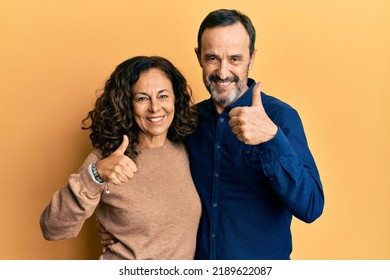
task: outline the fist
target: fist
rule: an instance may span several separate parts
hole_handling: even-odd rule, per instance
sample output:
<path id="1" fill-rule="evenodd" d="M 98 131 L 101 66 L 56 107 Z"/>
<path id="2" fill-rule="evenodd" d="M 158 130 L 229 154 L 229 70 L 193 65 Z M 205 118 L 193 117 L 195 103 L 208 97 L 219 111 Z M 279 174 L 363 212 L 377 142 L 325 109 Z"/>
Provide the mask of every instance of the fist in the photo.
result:
<path id="1" fill-rule="evenodd" d="M 239 140 L 246 144 L 253 145 L 261 144 L 270 140 L 276 135 L 278 128 L 271 120 L 266 113 L 263 106 L 261 99 L 261 83 L 257 83 L 253 89 L 252 96 L 252 102 L 251 106 L 241 107 L 237 107 L 231 110 L 229 114 L 230 118 L 229 124 L 233 132 Z"/>
<path id="2" fill-rule="evenodd" d="M 134 177 L 134 173 L 138 170 L 135 164 L 130 158 L 125 155 L 125 152 L 129 144 L 128 136 L 124 135 L 123 140 L 120 146 L 112 154 L 96 163 L 97 170 L 100 176 L 104 181 L 114 185 L 116 185 L 127 182 L 130 179 Z"/>

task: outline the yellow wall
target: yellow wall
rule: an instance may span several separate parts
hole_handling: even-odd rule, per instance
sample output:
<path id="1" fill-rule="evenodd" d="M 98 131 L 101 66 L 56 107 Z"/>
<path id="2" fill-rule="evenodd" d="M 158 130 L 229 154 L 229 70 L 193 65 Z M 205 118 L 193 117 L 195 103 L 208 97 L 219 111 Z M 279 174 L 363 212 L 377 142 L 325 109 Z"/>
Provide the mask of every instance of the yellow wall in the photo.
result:
<path id="1" fill-rule="evenodd" d="M 294 250 L 292 257 L 296 259 L 390 259 L 390 186 L 388 175 L 390 152 L 390 91 L 390 2 L 386 0 L 298 0 L 292 1 L 218 0 L 112 1 L 78 0 L 59 1 L 43 0 L 1 0 L 0 5 L 0 157 L 0 222 L 0 259 L 96 259 L 100 252 L 93 219 L 88 221 L 79 236 L 74 240 L 51 242 L 43 240 L 39 227 L 39 215 L 56 189 L 64 185 L 70 173 L 75 172 L 91 148 L 88 132 L 80 130 L 81 120 L 92 107 L 96 92 L 117 64 L 134 55 L 161 55 L 167 57 L 179 67 L 192 85 L 197 102 L 207 97 L 194 51 L 198 26 L 208 11 L 223 7 L 240 9 L 251 17 L 258 31 L 257 60 L 250 76 L 263 82 L 263 90 L 290 103 L 299 111 L 304 123 L 309 143 L 320 171 L 326 195 L 326 204 L 323 216 L 311 225 L 295 220 L 293 224 Z"/>

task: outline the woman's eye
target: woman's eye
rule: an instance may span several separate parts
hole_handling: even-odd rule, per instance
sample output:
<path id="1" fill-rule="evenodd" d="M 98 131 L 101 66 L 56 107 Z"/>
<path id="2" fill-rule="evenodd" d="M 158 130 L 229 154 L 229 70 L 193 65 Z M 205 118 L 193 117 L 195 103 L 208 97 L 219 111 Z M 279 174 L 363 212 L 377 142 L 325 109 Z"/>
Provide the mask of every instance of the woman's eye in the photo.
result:
<path id="1" fill-rule="evenodd" d="M 136 101 L 142 103 L 149 101 L 148 100 L 148 98 L 146 97 L 140 97 L 136 98 Z"/>

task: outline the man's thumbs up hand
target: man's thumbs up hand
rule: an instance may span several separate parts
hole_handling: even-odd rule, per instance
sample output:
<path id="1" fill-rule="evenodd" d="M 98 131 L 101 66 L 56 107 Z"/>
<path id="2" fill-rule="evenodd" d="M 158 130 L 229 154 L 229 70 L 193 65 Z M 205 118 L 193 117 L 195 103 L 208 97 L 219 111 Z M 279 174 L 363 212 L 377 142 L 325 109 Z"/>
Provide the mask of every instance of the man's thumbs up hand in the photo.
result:
<path id="1" fill-rule="evenodd" d="M 261 85 L 262 87 L 261 81 L 254 86 L 252 93 L 252 107 L 261 106 L 262 108 L 261 93 Z"/>
<path id="2" fill-rule="evenodd" d="M 261 83 L 257 83 L 253 88 L 252 97 L 252 105 L 244 107 L 237 107 L 231 110 L 229 114 L 230 118 L 229 124 L 232 128 L 232 132 L 235 134 L 238 139 L 246 144 L 252 145 L 256 145 L 268 141 L 273 138 L 276 134 L 278 129 L 276 125 L 270 120 L 264 109 L 261 98 Z"/>
<path id="3" fill-rule="evenodd" d="M 126 150 L 129 144 L 129 140 L 127 135 L 123 135 L 123 140 L 121 144 L 112 154 L 96 163 L 97 169 L 100 177 L 106 182 L 116 185 L 127 182 L 130 179 L 134 177 L 134 173 L 138 170 L 134 162 L 130 158 L 125 155 Z"/>

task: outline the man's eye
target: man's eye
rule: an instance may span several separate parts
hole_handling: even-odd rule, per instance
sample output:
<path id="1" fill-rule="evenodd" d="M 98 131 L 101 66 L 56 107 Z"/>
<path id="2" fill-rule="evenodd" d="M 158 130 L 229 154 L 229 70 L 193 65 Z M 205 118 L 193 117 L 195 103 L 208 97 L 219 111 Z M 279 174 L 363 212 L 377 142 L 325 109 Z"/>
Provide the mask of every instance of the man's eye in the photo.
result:
<path id="1" fill-rule="evenodd" d="M 206 61 L 210 62 L 214 62 L 218 59 L 214 56 L 210 56 L 206 58 Z"/>

